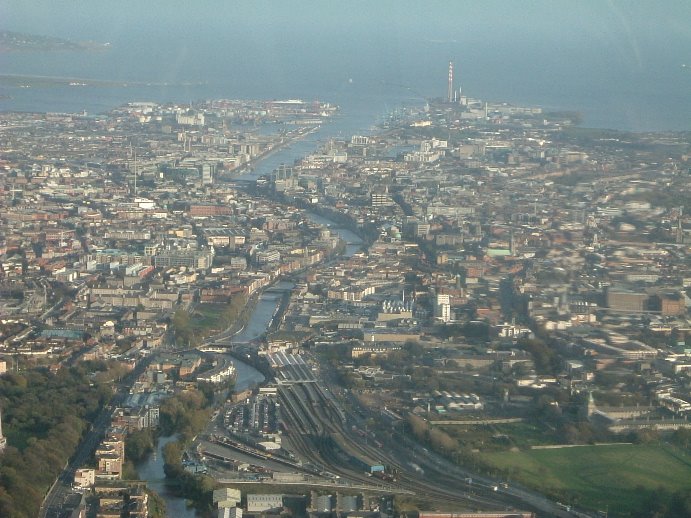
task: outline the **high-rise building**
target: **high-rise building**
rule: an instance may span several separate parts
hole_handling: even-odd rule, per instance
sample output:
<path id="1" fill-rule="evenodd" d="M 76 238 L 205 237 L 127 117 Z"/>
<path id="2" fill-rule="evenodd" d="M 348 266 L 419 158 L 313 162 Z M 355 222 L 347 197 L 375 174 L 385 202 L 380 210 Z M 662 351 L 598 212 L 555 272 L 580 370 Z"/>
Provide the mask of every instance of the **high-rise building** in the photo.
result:
<path id="1" fill-rule="evenodd" d="M 450 296 L 447 294 L 437 294 L 436 298 L 435 311 L 435 317 L 443 322 L 448 322 L 451 320 L 450 303 Z"/>
<path id="2" fill-rule="evenodd" d="M 202 185 L 208 185 L 214 183 L 214 179 L 216 172 L 216 164 L 208 163 L 204 163 L 201 167 L 201 181 Z"/>

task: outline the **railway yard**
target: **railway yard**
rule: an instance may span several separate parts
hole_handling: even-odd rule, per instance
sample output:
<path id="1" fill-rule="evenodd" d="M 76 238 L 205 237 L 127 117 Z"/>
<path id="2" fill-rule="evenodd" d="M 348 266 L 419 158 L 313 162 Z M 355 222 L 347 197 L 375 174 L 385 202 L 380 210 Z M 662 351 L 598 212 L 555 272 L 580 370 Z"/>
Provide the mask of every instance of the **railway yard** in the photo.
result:
<path id="1" fill-rule="evenodd" d="M 477 476 L 419 445 L 404 433 L 401 421 L 383 409 L 379 415 L 367 415 L 361 407 L 354 411 L 346 393 L 322 379 L 317 361 L 310 356 L 280 353 L 268 356 L 275 373 L 275 384 L 264 387 L 251 397 L 227 405 L 195 443 L 194 452 L 190 457 L 219 482 L 233 484 L 289 485 L 348 494 L 397 495 L 413 498 L 436 510 L 456 509 L 505 511 L 517 509 L 546 512 L 550 516 L 579 516 L 574 512 L 567 512 L 541 496 L 499 481 Z M 372 418 L 390 428 L 390 432 L 376 434 L 366 426 Z"/>

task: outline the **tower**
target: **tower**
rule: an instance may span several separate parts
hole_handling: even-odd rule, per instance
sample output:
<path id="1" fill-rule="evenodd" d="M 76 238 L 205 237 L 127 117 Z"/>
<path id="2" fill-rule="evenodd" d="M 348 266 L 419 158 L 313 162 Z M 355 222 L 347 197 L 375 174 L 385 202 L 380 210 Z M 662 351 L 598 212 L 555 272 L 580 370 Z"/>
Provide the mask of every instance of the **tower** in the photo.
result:
<path id="1" fill-rule="evenodd" d="M 2 431 L 1 410 L 0 413 L 0 453 L 2 453 L 6 447 L 7 445 L 7 439 L 3 436 Z"/>
<path id="2" fill-rule="evenodd" d="M 591 390 L 588 393 L 588 398 L 582 410 L 586 419 L 590 419 L 595 413 L 597 409 Z"/>
<path id="3" fill-rule="evenodd" d="M 130 143 L 129 158 L 133 161 L 129 162 L 129 167 L 133 174 L 133 189 L 129 192 L 135 196 L 136 198 L 137 194 L 137 161 L 136 150 L 133 146 L 131 141 Z"/>
<path id="4" fill-rule="evenodd" d="M 450 61 L 449 64 L 448 79 L 447 102 L 452 103 L 453 101 L 454 89 L 453 84 L 454 86 L 454 66 L 452 61 Z"/>
<path id="5" fill-rule="evenodd" d="M 137 162 L 136 149 L 134 152 L 134 195 L 136 199 L 137 193 L 137 178 L 138 174 L 137 167 Z"/>

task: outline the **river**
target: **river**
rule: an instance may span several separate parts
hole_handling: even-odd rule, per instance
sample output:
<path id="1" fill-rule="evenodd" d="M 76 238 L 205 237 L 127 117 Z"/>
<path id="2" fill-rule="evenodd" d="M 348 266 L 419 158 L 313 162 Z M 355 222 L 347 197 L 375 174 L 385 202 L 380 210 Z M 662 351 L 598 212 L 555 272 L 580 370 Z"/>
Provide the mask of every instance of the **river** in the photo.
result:
<path id="1" fill-rule="evenodd" d="M 172 441 L 176 437 L 163 437 L 158 440 L 155 452 L 144 461 L 136 466 L 140 479 L 146 481 L 149 488 L 158 493 L 166 503 L 167 516 L 179 518 L 195 518 L 195 512 L 193 508 L 187 507 L 186 501 L 170 492 L 165 483 L 162 451 L 165 445 Z M 254 309 L 246 326 L 232 338 L 234 343 L 241 343 L 248 342 L 261 336 L 266 330 L 282 298 L 282 293 L 270 292 L 261 295 Z M 241 391 L 260 383 L 264 380 L 264 376 L 254 368 L 249 365 L 234 358 L 233 360 L 236 370 L 236 390 Z M 350 256 L 361 247 L 362 242 L 358 236 L 350 230 L 342 228 L 333 229 L 344 240 L 349 243 L 346 248 L 346 255 Z M 308 217 L 314 222 L 324 225 L 335 225 L 335 223 L 319 215 L 309 213 Z M 275 287 L 279 289 L 287 289 L 293 284 L 286 282 L 279 282 Z"/>
<path id="2" fill-rule="evenodd" d="M 272 291 L 267 291 L 261 294 L 246 326 L 231 339 L 234 344 L 248 343 L 262 335 L 268 328 L 277 309 L 281 302 L 283 295 L 279 290 L 288 290 L 292 288 L 293 283 L 282 281 L 272 287 Z M 330 227 L 341 239 L 347 243 L 344 256 L 350 257 L 362 248 L 363 242 L 361 238 L 349 229 L 337 227 L 335 222 L 314 213 L 308 212 L 307 217 L 315 223 Z"/>
<path id="3" fill-rule="evenodd" d="M 155 453 L 149 456 L 148 459 L 136 466 L 140 479 L 147 481 L 148 487 L 158 493 L 165 500 L 168 517 L 194 518 L 195 510 L 187 507 L 185 499 L 173 495 L 165 485 L 162 450 L 167 443 L 175 439 L 175 437 L 164 437 L 159 439 Z M 233 337 L 233 343 L 246 343 L 255 339 L 265 332 L 282 298 L 282 292 L 265 292 L 259 297 L 246 326 Z M 296 159 L 314 149 L 315 141 L 300 141 L 272 154 L 257 164 L 257 168 L 242 179 L 254 179 L 261 174 L 265 174 L 282 163 L 292 163 Z M 322 216 L 312 213 L 307 213 L 308 218 L 313 222 L 330 227 L 347 243 L 345 255 L 350 257 L 361 248 L 363 242 L 357 234 Z M 264 380 L 264 376 L 251 366 L 233 358 L 236 369 L 236 390 L 241 391 Z M 290 289 L 291 283 L 281 281 L 275 287 L 279 290 Z"/>
<path id="4" fill-rule="evenodd" d="M 262 335 L 267 329 L 282 298 L 282 294 L 275 292 L 265 292 L 260 295 L 246 326 L 232 338 L 232 344 L 248 343 Z"/>
<path id="5" fill-rule="evenodd" d="M 340 239 L 347 243 L 344 255 L 346 257 L 350 257 L 360 250 L 363 245 L 362 239 L 354 232 L 346 228 L 338 226 L 338 224 L 331 220 L 323 216 L 308 211 L 307 216 L 311 221 L 320 225 L 327 226 L 340 237 Z"/>
<path id="6" fill-rule="evenodd" d="M 337 134 L 342 134 L 343 127 L 349 127 L 347 123 L 351 121 L 345 117 L 340 120 L 329 121 L 324 124 L 315 132 L 293 142 L 280 150 L 270 153 L 253 164 L 253 169 L 235 178 L 234 181 L 249 182 L 255 181 L 261 176 L 270 174 L 281 165 L 291 166 L 298 160 L 315 151 L 323 141 Z M 351 230 L 342 227 L 335 222 L 325 217 L 312 212 L 307 212 L 307 216 L 312 222 L 329 227 L 343 240 L 347 243 L 346 247 L 345 256 L 350 257 L 362 247 L 363 242 L 361 238 Z M 237 336 L 237 342 L 248 341 L 245 337 Z M 265 320 L 268 324 L 271 315 Z M 368 134 L 368 130 L 361 133 Z"/>
<path id="7" fill-rule="evenodd" d="M 166 444 L 176 439 L 174 436 L 160 438 L 157 443 L 155 452 L 136 466 L 140 479 L 146 481 L 149 488 L 158 493 L 166 503 L 167 516 L 178 518 L 195 518 L 195 512 L 193 508 L 188 508 L 185 499 L 174 495 L 170 492 L 165 483 L 164 465 L 162 451 Z M 241 391 L 264 380 L 264 376 L 254 368 L 233 358 L 236 371 L 236 390 Z"/>

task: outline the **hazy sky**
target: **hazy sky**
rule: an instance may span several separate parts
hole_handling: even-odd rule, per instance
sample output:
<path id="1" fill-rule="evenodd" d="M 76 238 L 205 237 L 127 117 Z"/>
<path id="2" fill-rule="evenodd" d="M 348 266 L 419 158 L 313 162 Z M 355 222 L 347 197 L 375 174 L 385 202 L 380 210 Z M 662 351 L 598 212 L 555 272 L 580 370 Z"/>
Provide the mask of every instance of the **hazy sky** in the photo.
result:
<path id="1" fill-rule="evenodd" d="M 30 74 L 145 81 L 222 81 L 244 95 L 286 95 L 333 95 L 351 83 L 365 94 L 380 85 L 403 85 L 418 96 L 444 95 L 447 61 L 455 61 L 460 82 L 470 95 L 577 107 L 598 104 L 593 110 L 611 110 L 614 102 L 632 119 L 651 117 L 635 115 L 641 105 L 653 111 L 667 107 L 669 117 L 680 103 L 687 103 L 691 75 L 680 64 L 691 64 L 691 0 L 342 0 L 338 2 L 327 0 L 0 0 L 0 28 L 83 41 L 111 42 L 108 53 L 83 53 L 78 56 L 0 54 L 0 73 Z"/>
<path id="2" fill-rule="evenodd" d="M 691 61 L 691 0 L 644 1 L 604 0 L 444 0 L 346 0 L 338 2 L 323 0 L 240 1 L 182 0 L 0 0 L 0 28 L 64 37 L 69 39 L 120 42 L 127 40 L 145 41 L 160 37 L 180 36 L 175 44 L 204 41 L 211 48 L 235 41 L 241 50 L 255 49 L 260 60 L 277 47 L 293 46 L 296 52 L 308 52 L 316 56 L 319 49 L 323 49 L 325 58 L 346 58 L 349 51 L 381 53 L 383 60 L 407 51 L 415 44 L 455 43 L 475 48 L 487 47 L 496 52 L 512 52 L 518 46 L 539 56 L 545 46 L 565 52 L 566 57 L 583 46 L 603 46 L 626 66 L 641 67 L 673 50 L 675 56 L 688 54 Z"/>

